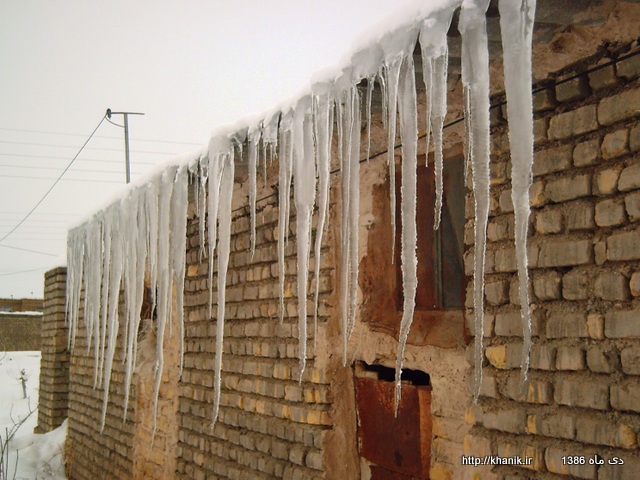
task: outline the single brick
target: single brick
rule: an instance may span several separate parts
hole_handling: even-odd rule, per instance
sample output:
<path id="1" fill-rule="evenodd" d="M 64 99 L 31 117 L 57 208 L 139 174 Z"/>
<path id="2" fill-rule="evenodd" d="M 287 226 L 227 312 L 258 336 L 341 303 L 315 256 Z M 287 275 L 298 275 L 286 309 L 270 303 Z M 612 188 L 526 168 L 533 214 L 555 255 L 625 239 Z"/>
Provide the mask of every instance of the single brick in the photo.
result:
<path id="1" fill-rule="evenodd" d="M 617 168 L 611 168 L 600 171 L 595 174 L 593 192 L 596 195 L 609 195 L 615 193 L 620 172 Z"/>
<path id="2" fill-rule="evenodd" d="M 629 194 L 624 197 L 625 209 L 630 221 L 633 222 L 640 220 L 640 192 L 634 192 Z"/>
<path id="3" fill-rule="evenodd" d="M 548 345 L 541 345 L 533 344 L 531 351 L 530 361 L 532 369 L 547 370 L 552 370 L 555 368 L 556 348 Z"/>
<path id="4" fill-rule="evenodd" d="M 596 115 L 596 105 L 588 105 L 571 111 L 562 113 L 550 119 L 549 132 L 549 139 L 554 140 L 565 139 L 594 131 L 598 129 L 598 123 Z"/>
<path id="5" fill-rule="evenodd" d="M 543 243 L 540 249 L 538 260 L 538 266 L 543 268 L 546 267 L 553 267 L 572 266 L 592 263 L 593 259 L 593 242 L 589 239 L 584 240 L 549 242 Z"/>
<path id="6" fill-rule="evenodd" d="M 561 377 L 555 380 L 554 396 L 556 403 L 569 406 L 591 408 L 599 410 L 604 410 L 608 409 L 609 403 L 609 385 L 603 381 L 574 377 L 563 378 Z"/>
<path id="7" fill-rule="evenodd" d="M 493 430 L 497 430 L 511 433 L 524 434 L 526 425 L 526 415 L 523 409 L 515 408 L 504 408 L 494 412 L 483 412 L 482 417 L 482 423 L 484 427 Z"/>
<path id="8" fill-rule="evenodd" d="M 628 80 L 631 80 L 640 76 L 640 56 L 635 55 L 620 61 L 616 65 L 616 72 L 619 77 L 622 77 Z"/>
<path id="9" fill-rule="evenodd" d="M 595 296 L 606 300 L 619 301 L 623 301 L 629 299 L 629 293 L 628 282 L 625 276 L 618 272 L 603 272 L 598 275 L 595 282 L 594 289 Z"/>
<path id="10" fill-rule="evenodd" d="M 629 132 L 627 129 L 621 129 L 614 132 L 606 134 L 601 145 L 603 159 L 609 159 L 617 157 L 628 152 Z"/>
<path id="11" fill-rule="evenodd" d="M 485 296 L 488 304 L 493 305 L 502 305 L 508 302 L 509 298 L 508 293 L 508 281 L 503 280 L 501 281 L 493 282 L 485 284 Z"/>
<path id="12" fill-rule="evenodd" d="M 493 263 L 496 272 L 515 272 L 517 269 L 515 248 L 509 247 L 502 247 L 495 251 L 494 265 Z M 529 268 L 536 268 L 538 265 L 539 247 L 532 244 L 527 244 L 527 259 Z"/>
<path id="13" fill-rule="evenodd" d="M 634 272 L 631 276 L 631 277 L 629 284 L 630 292 L 634 297 L 636 297 L 640 296 L 640 272 Z"/>
<path id="14" fill-rule="evenodd" d="M 504 190 L 500 193 L 499 200 L 499 206 L 503 214 L 504 213 L 510 213 L 514 211 L 514 207 L 512 201 L 512 194 L 510 189 L 508 190 Z"/>
<path id="15" fill-rule="evenodd" d="M 640 338 L 640 310 L 628 310 L 626 311 L 610 311 L 605 314 L 605 336 L 608 338 Z"/>
<path id="16" fill-rule="evenodd" d="M 640 163 L 636 163 L 622 170 L 618 183 L 618 189 L 623 192 L 640 188 Z"/>
<path id="17" fill-rule="evenodd" d="M 575 418 L 565 414 L 551 414 L 545 417 L 540 418 L 538 422 L 539 426 L 539 433 L 544 436 L 557 438 L 572 439 L 575 437 L 576 425 Z"/>
<path id="18" fill-rule="evenodd" d="M 591 195 L 591 174 L 582 174 L 572 177 L 567 177 L 548 182 L 545 188 L 545 196 L 553 202 L 558 203 L 563 202 Z"/>
<path id="19" fill-rule="evenodd" d="M 621 352 L 621 359 L 622 369 L 624 373 L 632 375 L 640 375 L 640 346 L 632 346 L 624 348 Z"/>
<path id="20" fill-rule="evenodd" d="M 595 208 L 592 203 L 588 203 L 584 202 L 574 202 L 569 204 L 566 216 L 567 222 L 567 228 L 571 231 L 584 230 L 588 230 L 595 227 Z"/>
<path id="21" fill-rule="evenodd" d="M 636 230 L 637 231 L 626 232 L 613 235 L 607 238 L 607 259 L 613 261 L 624 261 L 640 259 L 640 231 Z"/>
<path id="22" fill-rule="evenodd" d="M 516 374 L 510 376 L 505 386 L 501 390 L 502 394 L 514 400 L 540 404 L 550 404 L 553 400 L 553 396 L 552 385 L 546 380 L 529 379 L 523 387 L 520 374 Z"/>
<path id="23" fill-rule="evenodd" d="M 554 89 L 546 88 L 542 90 L 533 94 L 533 112 L 539 112 L 553 110 L 557 106 L 557 102 L 555 98 L 555 94 Z"/>
<path id="24" fill-rule="evenodd" d="M 547 210 L 540 211 L 536 216 L 536 231 L 541 234 L 553 234 L 562 232 L 563 220 L 563 216 L 561 211 L 557 210 Z"/>
<path id="25" fill-rule="evenodd" d="M 584 99 L 591 94 L 591 89 L 589 85 L 588 78 L 585 76 L 579 76 L 568 81 L 561 83 L 556 86 L 556 97 L 558 101 L 562 103 L 571 102 Z"/>
<path id="26" fill-rule="evenodd" d="M 591 87 L 595 91 L 614 86 L 618 84 L 619 80 L 616 74 L 614 64 L 608 65 L 589 73 L 589 83 Z M 611 59 L 603 59 L 599 64 L 608 62 Z"/>
<path id="27" fill-rule="evenodd" d="M 636 125 L 632 127 L 630 131 L 629 144 L 631 151 L 635 152 L 640 151 L 640 124 L 636 124 Z"/>
<path id="28" fill-rule="evenodd" d="M 563 297 L 567 300 L 585 300 L 588 296 L 589 275 L 584 272 L 574 270 L 564 275 L 562 282 L 562 287 Z"/>
<path id="29" fill-rule="evenodd" d="M 604 331 L 604 319 L 603 315 L 596 313 L 591 313 L 587 315 L 587 328 L 590 338 L 597 340 L 602 340 L 605 338 Z"/>
<path id="30" fill-rule="evenodd" d="M 562 145 L 557 147 L 537 151 L 534 155 L 533 174 L 535 176 L 545 175 L 549 173 L 564 171 L 571 167 L 572 153 L 572 145 Z"/>
<path id="31" fill-rule="evenodd" d="M 639 412 L 640 412 L 640 384 L 635 378 L 624 382 L 617 382 L 611 385 L 611 406 L 617 410 Z"/>
<path id="32" fill-rule="evenodd" d="M 627 90 L 614 96 L 606 98 L 600 101 L 597 111 L 597 120 L 602 125 L 608 126 L 620 121 L 628 120 L 638 115 L 640 110 L 640 89 Z"/>
<path id="33" fill-rule="evenodd" d="M 557 348 L 556 367 L 557 370 L 569 370 L 574 371 L 583 370 L 585 367 L 585 356 L 584 351 L 581 347 L 565 346 L 561 346 Z"/>
<path id="34" fill-rule="evenodd" d="M 553 271 L 536 276 L 533 280 L 533 285 L 534 293 L 538 300 L 544 301 L 560 299 L 561 297 L 561 287 L 562 277 L 560 273 Z"/>
<path id="35" fill-rule="evenodd" d="M 626 220 L 625 206 L 611 199 L 607 199 L 597 203 L 595 209 L 595 223 L 600 227 L 609 227 L 622 225 Z"/>
<path id="36" fill-rule="evenodd" d="M 573 162 L 576 167 L 581 167 L 596 164 L 600 156 L 600 149 L 599 140 L 595 138 L 577 144 L 573 152 Z"/>
<path id="37" fill-rule="evenodd" d="M 635 431 L 628 425 L 616 419 L 613 420 L 608 417 L 586 417 L 578 419 L 576 433 L 576 440 L 580 442 L 614 447 L 631 448 L 637 446 L 637 439 Z"/>
<path id="38" fill-rule="evenodd" d="M 497 220 L 489 221 L 487 229 L 487 239 L 492 242 L 504 240 L 512 239 L 514 234 L 514 221 L 513 216 L 503 217 L 498 218 Z"/>
<path id="39" fill-rule="evenodd" d="M 544 182 L 540 181 L 534 181 L 529 190 L 530 200 L 530 206 L 535 207 L 540 207 L 546 203 L 546 198 L 544 194 Z"/>
<path id="40" fill-rule="evenodd" d="M 513 312 L 496 314 L 495 319 L 495 332 L 497 336 L 519 337 L 523 337 L 522 319 L 520 311 Z M 531 320 L 532 336 L 539 336 L 541 318 L 540 314 L 534 311 L 531 315 Z"/>
<path id="41" fill-rule="evenodd" d="M 522 344 L 518 343 L 519 344 L 495 345 L 488 346 L 485 351 L 486 356 L 488 360 L 495 368 L 504 369 L 508 369 L 519 368 L 521 360 Z"/>
<path id="42" fill-rule="evenodd" d="M 541 118 L 535 119 L 533 123 L 533 127 L 534 143 L 537 144 L 543 141 L 547 140 L 548 136 L 549 124 L 549 120 L 546 116 Z"/>
<path id="43" fill-rule="evenodd" d="M 584 338 L 589 336 L 586 321 L 586 317 L 585 313 L 573 312 L 551 311 L 547 320 L 546 329 L 546 334 L 547 338 Z"/>
<path id="44" fill-rule="evenodd" d="M 617 353 L 614 349 L 605 347 L 599 344 L 597 344 L 588 346 L 587 351 L 587 365 L 590 370 L 597 373 L 612 373 L 615 371 L 618 364 Z"/>

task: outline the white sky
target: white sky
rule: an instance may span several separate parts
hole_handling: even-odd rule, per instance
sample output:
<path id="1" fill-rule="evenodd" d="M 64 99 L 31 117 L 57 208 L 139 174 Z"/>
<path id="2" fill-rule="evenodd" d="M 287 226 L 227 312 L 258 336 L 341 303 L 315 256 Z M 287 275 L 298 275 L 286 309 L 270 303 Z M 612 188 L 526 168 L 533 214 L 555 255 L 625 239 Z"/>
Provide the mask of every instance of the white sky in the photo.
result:
<path id="1" fill-rule="evenodd" d="M 217 126 L 234 122 L 245 115 L 260 113 L 289 98 L 307 85 L 314 71 L 335 65 L 363 31 L 382 21 L 408 1 L 370 0 L 256 0 L 122 1 L 68 0 L 53 2 L 45 0 L 0 0 L 0 238 L 4 237 L 45 194 L 99 122 L 106 110 L 145 112 L 144 117 L 130 117 L 132 180 L 173 154 L 194 151 L 207 144 L 211 131 Z M 0 297 L 42 297 L 44 271 L 63 263 L 67 226 L 93 210 L 124 185 L 124 165 L 123 130 L 105 122 L 62 180 L 22 226 L 0 244 Z M 27 252 L 6 247 L 34 250 L 48 255 Z"/>

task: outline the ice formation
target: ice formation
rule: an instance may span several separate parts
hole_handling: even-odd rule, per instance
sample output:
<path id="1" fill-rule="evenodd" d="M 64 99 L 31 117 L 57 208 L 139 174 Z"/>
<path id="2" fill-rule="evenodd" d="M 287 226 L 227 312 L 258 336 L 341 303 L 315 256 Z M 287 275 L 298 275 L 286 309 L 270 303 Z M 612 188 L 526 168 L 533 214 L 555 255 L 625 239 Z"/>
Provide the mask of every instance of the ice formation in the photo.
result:
<path id="1" fill-rule="evenodd" d="M 512 169 L 512 196 L 515 218 L 515 241 L 519 286 L 519 296 L 523 329 L 523 344 L 521 364 L 521 380 L 523 386 L 527 378 L 529 363 L 529 354 L 531 347 L 531 321 L 529 307 L 527 259 L 527 231 L 530 211 L 529 191 L 532 181 L 533 149 L 534 140 L 531 89 L 531 49 L 536 0 L 501 0 L 499 4 L 501 32 L 504 49 L 504 60 L 505 86 L 507 98 L 507 111 L 509 122 L 509 135 Z"/>
<path id="2" fill-rule="evenodd" d="M 475 332 L 474 398 L 478 398 L 482 376 L 484 292 L 484 264 L 489 203 L 489 69 L 485 14 L 490 0 L 442 0 L 425 8 L 352 56 L 351 64 L 335 75 L 319 81 L 286 108 L 230 131 L 220 131 L 213 135 L 206 152 L 177 161 L 146 181 L 130 187 L 123 197 L 68 233 L 67 315 L 69 322 L 69 346 L 73 349 L 81 317 L 86 325 L 87 349 L 92 349 L 95 362 L 94 386 L 103 392 L 102 427 L 105 421 L 112 370 L 120 332 L 124 354 L 125 416 L 136 359 L 140 314 L 145 292 L 151 297 L 156 343 L 154 413 L 162 381 L 166 336 L 179 335 L 179 371 L 182 367 L 184 327 L 183 299 L 185 277 L 188 186 L 192 184 L 200 245 L 199 257 L 208 259 L 208 314 L 216 323 L 212 418 L 215 423 L 220 409 L 226 281 L 230 253 L 235 162 L 247 148 L 251 257 L 256 247 L 257 170 L 262 157 L 265 183 L 267 162 L 276 152 L 279 161 L 277 251 L 280 322 L 285 316 L 286 259 L 292 196 L 296 218 L 298 349 L 300 380 L 305 372 L 308 318 L 307 303 L 314 206 L 317 202 L 318 218 L 313 247 L 315 284 L 313 301 L 314 339 L 317 333 L 318 306 L 322 261 L 323 233 L 328 222 L 331 152 L 336 142 L 341 178 L 339 306 L 342 318 L 343 358 L 347 363 L 347 344 L 358 314 L 360 163 L 370 158 L 372 98 L 375 84 L 382 90 L 382 121 L 387 130 L 387 159 L 389 171 L 391 219 L 395 219 L 395 146 L 397 129 L 402 143 L 400 206 L 401 218 L 400 255 L 404 298 L 396 366 L 395 406 L 400 400 L 400 381 L 406 342 L 413 317 L 417 284 L 416 228 L 418 125 L 414 59 L 415 44 L 420 43 L 426 95 L 427 153 L 432 139 L 435 160 L 436 196 L 435 226 L 439 223 L 442 200 L 442 144 L 444 119 L 447 111 L 446 86 L 448 56 L 447 35 L 454 10 L 461 5 L 459 28 L 462 35 L 462 74 L 467 135 L 466 154 L 475 201 L 474 286 Z M 533 143 L 531 97 L 531 34 L 536 0 L 500 0 L 510 132 L 518 268 L 524 339 L 521 379 L 526 380 L 531 336 L 527 289 L 526 243 Z M 366 155 L 360 159 L 362 121 L 366 121 Z M 123 293 L 124 315 L 118 316 L 121 289 Z M 366 80 L 364 99 L 358 85 Z M 332 141 L 334 126 L 337 130 L 337 142 Z"/>

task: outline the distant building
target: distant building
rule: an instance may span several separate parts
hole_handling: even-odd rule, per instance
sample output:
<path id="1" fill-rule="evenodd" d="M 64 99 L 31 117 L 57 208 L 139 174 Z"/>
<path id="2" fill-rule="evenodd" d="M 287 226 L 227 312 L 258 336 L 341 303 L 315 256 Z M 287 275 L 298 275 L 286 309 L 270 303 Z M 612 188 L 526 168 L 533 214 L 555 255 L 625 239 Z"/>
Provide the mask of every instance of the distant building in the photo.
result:
<path id="1" fill-rule="evenodd" d="M 43 312 L 44 303 L 43 299 L 37 299 L 24 298 L 20 299 L 0 299 L 0 312 L 31 312 L 35 311 L 39 312 Z"/>

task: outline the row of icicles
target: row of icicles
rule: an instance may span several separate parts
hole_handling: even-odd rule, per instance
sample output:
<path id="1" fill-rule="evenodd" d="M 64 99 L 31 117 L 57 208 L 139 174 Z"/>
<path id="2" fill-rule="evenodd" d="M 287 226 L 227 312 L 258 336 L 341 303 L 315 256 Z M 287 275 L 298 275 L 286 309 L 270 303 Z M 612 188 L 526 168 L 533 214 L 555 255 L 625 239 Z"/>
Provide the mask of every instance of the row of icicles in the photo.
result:
<path id="1" fill-rule="evenodd" d="M 383 118 L 387 128 L 391 218 L 395 219 L 394 149 L 397 129 L 402 142 L 401 217 L 401 262 L 404 299 L 396 366 L 396 410 L 400 397 L 400 379 L 406 342 L 413 317 L 417 285 L 416 228 L 417 106 L 413 52 L 419 38 L 427 103 L 427 152 L 433 137 L 436 180 L 436 229 L 442 204 L 443 126 L 447 109 L 446 88 L 448 57 L 447 36 L 454 10 L 461 4 L 454 0 L 444 9 L 435 12 L 418 25 L 388 36 L 381 59 L 379 44 L 357 55 L 375 57 L 379 70 L 351 80 L 349 87 L 338 89 L 337 82 L 315 86 L 312 95 L 301 98 L 293 108 L 242 132 L 212 138 L 207 153 L 171 167 L 69 232 L 67 298 L 70 349 L 74 346 L 80 314 L 81 293 L 84 289 L 84 312 L 88 346 L 95 358 L 94 387 L 103 389 L 102 429 L 104 426 L 117 336 L 122 326 L 125 372 L 124 414 L 125 418 L 136 355 L 140 313 L 147 279 L 157 313 L 154 418 L 164 365 L 163 346 L 166 329 L 176 322 L 180 343 L 180 372 L 184 350 L 184 325 L 183 302 L 185 277 L 188 186 L 192 181 L 198 218 L 201 253 L 209 262 L 209 316 L 216 321 L 213 422 L 217 419 L 220 403 L 226 280 L 230 250 L 235 155 L 247 150 L 249 178 L 250 249 L 253 256 L 256 240 L 256 183 L 258 164 L 264 165 L 265 183 L 267 159 L 279 158 L 279 190 L 278 248 L 280 321 L 284 311 L 285 257 L 292 183 L 296 217 L 297 272 L 307 272 L 311 248 L 311 217 L 317 204 L 318 218 L 314 248 L 315 261 L 314 329 L 317 329 L 320 256 L 323 234 L 328 218 L 331 148 L 335 123 L 341 176 L 341 209 L 340 302 L 343 338 L 343 362 L 347 363 L 347 346 L 358 312 L 360 140 L 363 113 L 366 120 L 366 160 L 369 156 L 372 91 L 377 81 L 383 92 Z M 521 381 L 526 381 L 531 335 L 527 287 L 526 243 L 533 145 L 531 95 L 531 38 L 536 0 L 501 0 L 499 4 L 504 51 L 504 67 L 510 135 L 517 253 L 524 338 Z M 462 38 L 462 65 L 467 133 L 466 159 L 471 172 L 475 206 L 475 261 L 474 276 L 475 348 L 474 399 L 478 398 L 482 378 L 483 284 L 489 197 L 489 64 L 485 14 L 490 0 L 465 0 L 461 6 L 459 28 Z M 308 274 L 297 274 L 299 353 L 299 379 L 306 368 Z M 212 312 L 214 259 L 217 254 L 216 314 Z M 121 286 L 124 292 L 124 319 L 117 318 Z M 357 86 L 363 78 L 368 81 L 364 101 Z M 176 318 L 172 318 L 172 288 L 176 290 Z"/>

